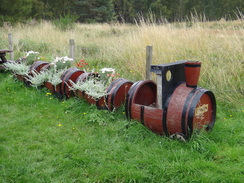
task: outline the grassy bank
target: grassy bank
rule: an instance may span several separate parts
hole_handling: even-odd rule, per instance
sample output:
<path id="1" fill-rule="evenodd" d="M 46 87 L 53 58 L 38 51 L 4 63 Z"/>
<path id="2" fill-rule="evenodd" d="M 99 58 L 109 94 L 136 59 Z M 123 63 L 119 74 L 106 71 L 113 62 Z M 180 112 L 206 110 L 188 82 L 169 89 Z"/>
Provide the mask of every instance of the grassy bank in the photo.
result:
<path id="1" fill-rule="evenodd" d="M 105 67 L 112 67 L 117 69 L 121 77 L 124 77 L 133 81 L 140 80 L 145 78 L 145 62 L 146 54 L 145 48 L 149 45 L 153 46 L 153 64 L 159 64 L 188 59 L 202 61 L 202 68 L 199 86 L 212 90 L 216 93 L 218 101 L 225 103 L 227 107 L 236 108 L 241 108 L 244 102 L 243 97 L 243 91 L 244 81 L 243 70 L 244 26 L 242 19 L 236 21 L 204 22 L 193 21 L 184 23 L 166 24 L 159 25 L 152 23 L 146 23 L 142 20 L 138 25 L 116 24 L 77 24 L 74 29 L 64 32 L 59 30 L 49 22 L 32 23 L 24 25 L 20 24 L 13 27 L 6 25 L 0 28 L 0 48 L 8 48 L 8 33 L 12 33 L 15 52 L 15 58 L 23 56 L 25 51 L 33 50 L 41 53 L 50 61 L 52 57 L 69 55 L 69 39 L 74 39 L 76 46 L 76 60 L 84 59 L 92 66 L 100 68 Z"/>
<path id="2" fill-rule="evenodd" d="M 130 122 L 125 119 L 123 108 L 116 112 L 100 111 L 83 101 L 74 99 L 59 101 L 51 95 L 45 89 L 41 90 L 25 87 L 22 83 L 15 81 L 10 74 L 0 73 L 0 95 L 1 99 L 0 122 L 0 182 L 9 182 L 243 182 L 243 173 L 242 169 L 244 160 L 243 147 L 243 113 L 231 111 L 217 113 L 217 121 L 211 133 L 201 133 L 194 136 L 187 144 L 156 135 L 149 131 L 142 125 L 136 122 Z"/>

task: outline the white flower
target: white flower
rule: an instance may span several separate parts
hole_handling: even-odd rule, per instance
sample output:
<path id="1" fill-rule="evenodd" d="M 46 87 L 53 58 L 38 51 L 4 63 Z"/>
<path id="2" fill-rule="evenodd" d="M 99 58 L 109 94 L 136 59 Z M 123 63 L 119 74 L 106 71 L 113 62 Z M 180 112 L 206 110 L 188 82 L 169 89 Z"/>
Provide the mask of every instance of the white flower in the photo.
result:
<path id="1" fill-rule="evenodd" d="M 66 61 L 73 61 L 73 59 L 66 56 L 63 57 L 56 57 L 53 62 L 53 63 L 57 63 L 59 61 L 63 61 L 64 64 Z"/>
<path id="2" fill-rule="evenodd" d="M 111 68 L 104 68 L 99 70 L 103 73 L 107 72 L 111 72 L 114 73 L 115 71 L 115 69 Z"/>
<path id="3" fill-rule="evenodd" d="M 30 52 L 26 52 L 26 57 L 27 57 L 31 54 L 39 54 L 39 52 L 29 51 Z"/>

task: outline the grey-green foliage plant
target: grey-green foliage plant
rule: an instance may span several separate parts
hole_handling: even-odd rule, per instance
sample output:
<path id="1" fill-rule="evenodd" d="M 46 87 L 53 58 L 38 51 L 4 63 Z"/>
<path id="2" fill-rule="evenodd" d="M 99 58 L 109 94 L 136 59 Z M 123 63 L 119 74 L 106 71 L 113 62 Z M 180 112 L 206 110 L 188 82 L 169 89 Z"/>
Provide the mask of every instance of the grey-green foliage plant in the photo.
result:
<path id="1" fill-rule="evenodd" d="M 96 78 L 90 78 L 85 81 L 81 81 L 77 83 L 75 83 L 71 80 L 69 80 L 72 85 L 70 88 L 70 90 L 76 90 L 85 91 L 87 95 L 88 95 L 94 99 L 96 100 L 102 97 L 107 95 L 108 93 L 106 91 L 107 87 L 104 82 L 105 81 L 94 79 Z"/>
<path id="2" fill-rule="evenodd" d="M 56 57 L 50 65 L 49 69 L 47 71 L 46 69 L 47 81 L 49 82 L 53 85 L 56 86 L 62 82 L 61 77 L 64 72 L 67 68 L 71 67 L 73 60 L 73 59 L 66 56 L 64 57 Z"/>
<path id="3" fill-rule="evenodd" d="M 65 31 L 73 29 L 75 26 L 75 22 L 78 18 L 78 16 L 77 15 L 73 15 L 72 13 L 72 15 L 68 13 L 69 14 L 67 14 L 64 16 L 62 16 L 60 15 L 59 19 L 54 20 L 53 23 L 57 28 L 63 31 Z"/>
<path id="4" fill-rule="evenodd" d="M 3 65 L 5 69 L 10 71 L 14 73 L 15 74 L 26 76 L 29 74 L 30 66 L 25 64 L 26 63 L 10 62 L 6 62 L 8 63 L 4 63 Z"/>
<path id="5" fill-rule="evenodd" d="M 102 97 L 108 95 L 107 90 L 107 88 L 111 82 L 114 78 L 116 74 L 115 73 L 115 69 L 111 68 L 102 68 L 104 69 L 100 69 L 100 72 L 99 77 L 92 77 L 88 78 L 84 81 L 79 81 L 76 83 L 75 83 L 71 80 L 69 80 L 72 85 L 71 84 L 70 90 L 76 90 L 85 91 L 87 95 L 88 95 L 94 99 L 97 100 Z"/>
<path id="6" fill-rule="evenodd" d="M 63 69 L 57 70 L 56 67 L 51 67 L 50 69 L 46 71 L 46 77 L 48 82 L 49 82 L 54 86 L 56 86 L 62 82 L 61 77 L 65 70 L 66 69 Z"/>
<path id="7" fill-rule="evenodd" d="M 48 77 L 47 76 L 48 73 L 44 71 L 42 71 L 39 73 L 35 70 L 33 71 L 32 71 L 30 75 L 27 76 L 27 80 L 31 82 L 31 86 L 38 88 L 39 86 L 43 85 L 45 81 L 46 81 Z"/>

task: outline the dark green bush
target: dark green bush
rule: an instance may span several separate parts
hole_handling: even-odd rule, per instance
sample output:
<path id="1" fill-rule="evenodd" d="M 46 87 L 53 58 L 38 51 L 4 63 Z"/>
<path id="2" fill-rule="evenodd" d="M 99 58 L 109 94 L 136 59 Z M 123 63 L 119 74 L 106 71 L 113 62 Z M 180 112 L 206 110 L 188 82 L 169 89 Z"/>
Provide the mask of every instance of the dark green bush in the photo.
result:
<path id="1" fill-rule="evenodd" d="M 53 23 L 57 28 L 63 31 L 66 31 L 74 28 L 75 26 L 75 22 L 78 18 L 78 16 L 69 14 L 64 15 L 66 16 L 62 16 L 60 15 L 59 19 L 54 20 Z"/>

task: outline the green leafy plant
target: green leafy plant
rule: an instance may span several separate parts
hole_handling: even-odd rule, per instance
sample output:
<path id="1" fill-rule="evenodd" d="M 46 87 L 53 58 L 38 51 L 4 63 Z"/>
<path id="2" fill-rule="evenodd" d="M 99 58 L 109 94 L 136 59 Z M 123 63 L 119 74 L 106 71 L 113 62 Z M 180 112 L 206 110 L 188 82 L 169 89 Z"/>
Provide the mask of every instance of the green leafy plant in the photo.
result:
<path id="1" fill-rule="evenodd" d="M 60 15 L 59 19 L 58 19 L 54 21 L 53 22 L 54 25 L 59 29 L 63 31 L 66 31 L 74 28 L 75 26 L 75 22 L 78 18 L 78 16 L 77 15 L 65 14 L 67 15 L 63 16 Z"/>
<path id="2" fill-rule="evenodd" d="M 59 70 L 67 69 L 68 68 L 72 66 L 73 59 L 66 56 L 62 57 L 56 57 L 53 61 L 50 66 L 54 68 L 54 69 L 58 71 Z"/>
<path id="3" fill-rule="evenodd" d="M 20 59 L 20 61 L 26 64 L 27 65 L 31 65 L 35 62 L 39 60 L 40 60 L 40 56 L 38 52 L 32 51 L 28 51 L 27 53 L 26 51 L 26 56 Z"/>
<path id="4" fill-rule="evenodd" d="M 56 57 L 50 65 L 49 69 L 45 70 L 46 76 L 46 81 L 51 83 L 52 85 L 56 86 L 62 82 L 61 77 L 64 72 L 67 68 L 71 67 L 73 60 L 73 59 L 66 56 L 64 57 Z"/>

